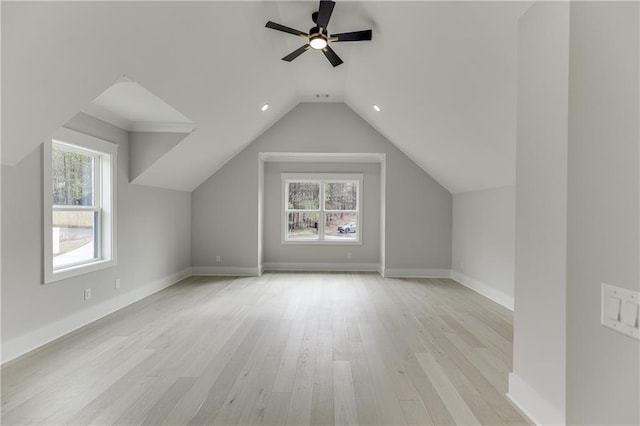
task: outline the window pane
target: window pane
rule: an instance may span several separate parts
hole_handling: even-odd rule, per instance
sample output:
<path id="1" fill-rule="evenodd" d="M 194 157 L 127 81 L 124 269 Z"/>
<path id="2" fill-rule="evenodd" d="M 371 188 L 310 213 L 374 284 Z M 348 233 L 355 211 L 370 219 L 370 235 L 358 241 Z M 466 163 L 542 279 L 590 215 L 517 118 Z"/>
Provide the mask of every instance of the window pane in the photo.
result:
<path id="1" fill-rule="evenodd" d="M 327 183 L 325 186 L 325 209 L 330 210 L 357 210 L 357 182 L 343 182 L 341 183 Z"/>
<path id="2" fill-rule="evenodd" d="M 62 267 L 94 260 L 98 259 L 96 224 L 98 220 L 98 213 L 94 211 L 53 211 L 53 239 L 53 263 L 54 269 L 58 269 Z"/>
<path id="3" fill-rule="evenodd" d="M 94 205 L 94 170 L 95 158 L 92 156 L 68 151 L 54 147 L 52 151 L 52 181 L 53 205 L 75 205 L 90 206 Z"/>
<path id="4" fill-rule="evenodd" d="M 288 220 L 287 239 L 312 239 L 316 240 L 319 238 L 318 231 L 319 213 L 315 212 L 290 212 L 288 215 Z"/>
<path id="5" fill-rule="evenodd" d="M 299 182 L 290 182 L 288 185 L 288 209 L 294 209 L 319 210 L 319 183 Z"/>
<path id="6" fill-rule="evenodd" d="M 357 213 L 353 212 L 354 213 L 325 213 L 325 239 L 357 239 L 358 226 L 357 221 Z"/>

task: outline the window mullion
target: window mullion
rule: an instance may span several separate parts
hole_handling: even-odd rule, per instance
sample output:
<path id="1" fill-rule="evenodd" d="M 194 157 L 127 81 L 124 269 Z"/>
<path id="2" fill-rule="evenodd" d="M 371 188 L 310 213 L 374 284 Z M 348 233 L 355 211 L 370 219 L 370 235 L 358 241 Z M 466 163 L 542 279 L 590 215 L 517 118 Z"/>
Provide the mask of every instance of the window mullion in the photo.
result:
<path id="1" fill-rule="evenodd" d="M 319 193 L 318 196 L 319 208 L 319 212 L 318 219 L 319 217 L 318 230 L 317 228 L 318 234 L 318 240 L 324 240 L 324 185 L 324 181 L 319 181 L 318 189 Z"/>

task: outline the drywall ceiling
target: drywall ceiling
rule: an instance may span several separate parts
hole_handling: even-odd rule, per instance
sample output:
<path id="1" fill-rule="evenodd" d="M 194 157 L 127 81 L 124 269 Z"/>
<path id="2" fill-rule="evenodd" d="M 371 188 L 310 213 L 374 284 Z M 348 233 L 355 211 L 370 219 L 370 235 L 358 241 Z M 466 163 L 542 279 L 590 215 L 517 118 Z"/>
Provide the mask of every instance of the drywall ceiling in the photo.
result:
<path id="1" fill-rule="evenodd" d="M 305 101 L 343 101 L 453 193 L 513 184 L 515 178 L 516 48 L 517 20 L 530 4 L 521 2 L 337 2 L 329 28 L 332 33 L 373 28 L 373 41 L 332 45 L 346 63 L 334 69 L 319 51 L 309 51 L 290 64 L 279 59 L 303 44 L 299 38 L 264 28 L 268 19 L 305 31 L 312 26 L 311 16 L 318 2 L 6 2 L 2 2 L 2 164 L 16 164 L 78 111 L 86 111 L 92 101 L 125 75 L 173 107 L 177 112 L 195 123 L 196 130 L 135 179 L 138 184 L 191 191 L 298 103 Z M 321 132 L 324 122 L 309 132 Z M 376 113 L 372 104 L 379 104 L 382 110 Z M 260 112 L 266 102 L 271 108 Z"/>
<path id="2" fill-rule="evenodd" d="M 190 132 L 195 128 L 195 124 L 181 113 L 137 83 L 125 77 L 107 89 L 90 103 L 82 112 L 129 131 Z"/>

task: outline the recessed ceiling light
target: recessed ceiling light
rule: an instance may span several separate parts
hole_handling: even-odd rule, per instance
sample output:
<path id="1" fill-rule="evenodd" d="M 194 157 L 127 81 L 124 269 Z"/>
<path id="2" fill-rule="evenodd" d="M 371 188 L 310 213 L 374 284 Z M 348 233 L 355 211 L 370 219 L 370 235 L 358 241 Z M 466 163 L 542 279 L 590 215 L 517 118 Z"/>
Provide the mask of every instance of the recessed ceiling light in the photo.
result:
<path id="1" fill-rule="evenodd" d="M 373 109 L 378 112 L 382 111 L 381 110 L 379 106 L 377 105 L 373 105 Z"/>
<path id="2" fill-rule="evenodd" d="M 267 110 L 269 108 L 269 104 L 266 104 L 261 107 L 261 111 L 263 111 L 263 112 Z"/>

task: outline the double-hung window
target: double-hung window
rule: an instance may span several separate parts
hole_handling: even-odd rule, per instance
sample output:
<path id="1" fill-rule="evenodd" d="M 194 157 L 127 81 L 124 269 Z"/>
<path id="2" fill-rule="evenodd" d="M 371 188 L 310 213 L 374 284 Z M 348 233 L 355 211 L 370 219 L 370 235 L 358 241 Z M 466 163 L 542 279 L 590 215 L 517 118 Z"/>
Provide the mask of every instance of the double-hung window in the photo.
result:
<path id="1" fill-rule="evenodd" d="M 115 265 L 115 172 L 117 145 L 112 143 L 66 129 L 60 129 L 53 138 L 45 143 L 44 158 L 44 219 L 45 245 L 44 256 L 45 282 L 51 282 Z"/>
<path id="2" fill-rule="evenodd" d="M 282 174 L 284 207 L 283 212 L 283 242 L 317 243 L 360 243 L 362 230 L 361 218 L 362 214 L 361 209 L 362 174 Z"/>

